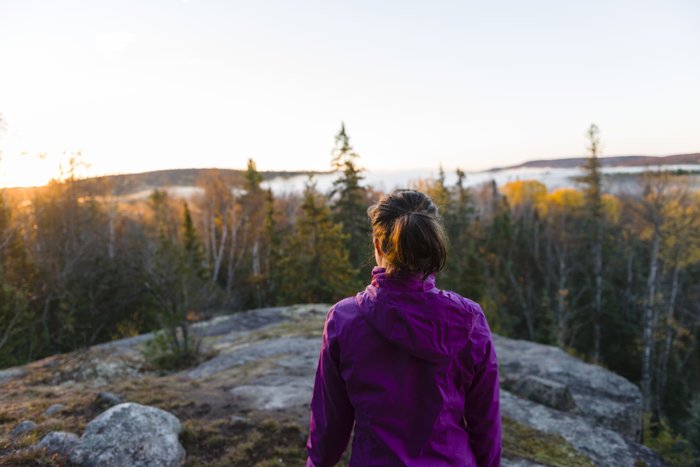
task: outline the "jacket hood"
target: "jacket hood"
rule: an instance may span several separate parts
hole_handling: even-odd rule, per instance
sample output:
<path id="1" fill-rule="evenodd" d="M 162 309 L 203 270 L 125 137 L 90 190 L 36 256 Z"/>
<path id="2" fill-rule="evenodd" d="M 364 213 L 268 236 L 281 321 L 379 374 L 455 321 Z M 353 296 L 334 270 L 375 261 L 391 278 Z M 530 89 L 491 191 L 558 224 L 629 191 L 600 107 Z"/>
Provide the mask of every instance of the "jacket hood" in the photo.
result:
<path id="1" fill-rule="evenodd" d="M 375 267 L 372 272 L 372 283 L 366 288 L 365 293 L 358 296 L 360 300 L 360 311 L 374 329 L 386 339 L 416 357 L 434 363 L 443 363 L 450 360 L 466 346 L 474 324 L 475 315 L 458 295 L 436 289 L 434 275 L 423 278 L 421 274 L 400 272 L 388 276 L 383 268 Z"/>

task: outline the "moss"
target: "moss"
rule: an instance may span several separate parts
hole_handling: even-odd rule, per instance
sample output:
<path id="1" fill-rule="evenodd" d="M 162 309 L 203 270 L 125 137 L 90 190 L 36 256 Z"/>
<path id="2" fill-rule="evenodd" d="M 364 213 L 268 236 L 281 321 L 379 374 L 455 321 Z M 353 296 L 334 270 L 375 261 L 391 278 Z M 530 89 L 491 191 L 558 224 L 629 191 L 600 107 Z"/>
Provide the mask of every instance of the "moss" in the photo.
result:
<path id="1" fill-rule="evenodd" d="M 504 416 L 503 421 L 503 456 L 512 459 L 527 459 L 544 465 L 565 467 L 573 465 L 582 466 L 595 466 L 589 459 L 574 448 L 562 436 L 545 433 L 524 425 Z"/>
<path id="2" fill-rule="evenodd" d="M 305 433 L 298 424 L 282 423 L 270 419 L 258 423 L 241 420 L 232 421 L 222 420 L 205 422 L 201 420 L 189 420 L 183 423 L 183 429 L 180 439 L 188 454 L 187 466 L 205 465 L 222 466 L 234 465 L 241 466 L 302 465 L 307 457 L 304 449 Z"/>

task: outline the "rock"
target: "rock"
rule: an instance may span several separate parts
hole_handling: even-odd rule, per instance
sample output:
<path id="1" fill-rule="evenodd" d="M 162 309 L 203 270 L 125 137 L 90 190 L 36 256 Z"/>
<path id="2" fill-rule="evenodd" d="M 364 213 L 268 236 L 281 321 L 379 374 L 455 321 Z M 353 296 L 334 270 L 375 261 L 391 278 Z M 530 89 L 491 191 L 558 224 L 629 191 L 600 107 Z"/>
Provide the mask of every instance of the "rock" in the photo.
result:
<path id="1" fill-rule="evenodd" d="M 35 430 L 37 428 L 37 424 L 33 421 L 25 420 L 20 423 L 13 428 L 8 434 L 12 437 L 18 437 Z"/>
<path id="2" fill-rule="evenodd" d="M 37 443 L 31 447 L 34 449 L 43 449 L 52 454 L 57 454 L 68 457 L 79 442 L 79 438 L 75 433 L 55 431 L 47 434 Z"/>
<path id="3" fill-rule="evenodd" d="M 577 414 L 561 412 L 531 401 L 519 398 L 507 391 L 501 389 L 501 409 L 502 415 L 543 432 L 560 435 L 577 450 L 590 458 L 596 466 L 635 467 L 642 461 L 649 467 L 661 467 L 666 465 L 653 452 L 634 442 L 626 439 L 618 433 L 608 428 L 590 423 L 586 418 Z"/>
<path id="4" fill-rule="evenodd" d="M 231 315 L 216 317 L 210 320 L 196 323 L 192 326 L 193 331 L 196 335 L 201 337 L 220 336 L 229 334 L 234 331 L 238 333 L 255 330 L 263 327 L 278 323 L 284 319 L 283 313 L 288 307 L 275 307 L 271 308 L 264 308 L 256 310 L 239 312 Z"/>
<path id="5" fill-rule="evenodd" d="M 181 430 L 180 421 L 173 415 L 163 410 L 134 403 L 123 403 L 109 409 L 90 422 L 70 457 L 71 462 L 80 466 L 90 467 L 95 466 L 130 467 L 168 467 L 181 465 L 185 458 L 185 451 L 179 442 L 178 435 Z"/>
<path id="6" fill-rule="evenodd" d="M 235 367 L 259 361 L 264 361 L 281 357 L 287 357 L 278 363 L 288 367 L 298 374 L 301 370 L 303 375 L 314 374 L 320 348 L 320 341 L 314 338 L 292 337 L 283 337 L 281 338 L 263 340 L 228 350 L 222 351 L 215 357 L 186 372 L 188 377 L 196 380 L 206 378 L 229 370 Z"/>
<path id="7" fill-rule="evenodd" d="M 503 458 L 501 466 L 504 467 L 545 467 L 544 465 L 530 461 L 522 459 L 511 459 Z"/>
<path id="8" fill-rule="evenodd" d="M 65 404 L 53 404 L 44 411 L 43 415 L 46 416 L 52 416 L 60 412 L 65 408 Z"/>
<path id="9" fill-rule="evenodd" d="M 14 367 L 0 370 L 0 383 L 11 381 L 20 377 L 25 374 L 25 369 L 21 367 Z"/>
<path id="10" fill-rule="evenodd" d="M 310 402 L 313 388 L 313 380 L 297 378 L 291 381 L 281 382 L 277 385 L 260 382 L 259 384 L 243 385 L 232 388 L 229 393 L 245 399 L 249 406 L 254 406 L 264 410 L 271 410 L 284 409 L 296 406 L 307 407 Z"/>
<path id="11" fill-rule="evenodd" d="M 522 340 L 510 339 L 493 335 L 499 362 L 499 369 L 506 387 L 516 381 L 521 381 L 533 376 L 564 385 L 568 387 L 576 407 L 572 410 L 595 426 L 599 425 L 611 429 L 629 440 L 639 442 L 641 438 L 642 397 L 639 388 L 624 378 L 596 365 L 588 364 L 566 353 L 560 348 Z"/>
<path id="12" fill-rule="evenodd" d="M 101 411 L 117 405 L 123 403 L 121 397 L 111 392 L 99 392 L 96 397 L 92 404 L 93 408 Z"/>
<path id="13" fill-rule="evenodd" d="M 501 384 L 507 389 L 519 396 L 561 411 L 571 411 L 576 408 L 576 404 L 570 391 L 568 386 L 549 380 L 539 377 L 530 375 L 520 380 L 514 381 L 508 384 Z"/>

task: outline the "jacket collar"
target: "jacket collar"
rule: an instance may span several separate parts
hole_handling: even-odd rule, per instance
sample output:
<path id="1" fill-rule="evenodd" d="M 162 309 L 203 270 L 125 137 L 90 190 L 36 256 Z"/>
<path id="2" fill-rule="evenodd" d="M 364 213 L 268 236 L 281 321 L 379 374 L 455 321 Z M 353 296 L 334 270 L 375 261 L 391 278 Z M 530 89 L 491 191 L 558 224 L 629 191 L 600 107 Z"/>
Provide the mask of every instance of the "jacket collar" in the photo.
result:
<path id="1" fill-rule="evenodd" d="M 385 268 L 375 266 L 372 271 L 372 285 L 377 288 L 411 291 L 427 291 L 435 288 L 435 273 L 424 278 L 422 274 L 409 271 L 399 271 L 389 275 L 386 273 Z"/>

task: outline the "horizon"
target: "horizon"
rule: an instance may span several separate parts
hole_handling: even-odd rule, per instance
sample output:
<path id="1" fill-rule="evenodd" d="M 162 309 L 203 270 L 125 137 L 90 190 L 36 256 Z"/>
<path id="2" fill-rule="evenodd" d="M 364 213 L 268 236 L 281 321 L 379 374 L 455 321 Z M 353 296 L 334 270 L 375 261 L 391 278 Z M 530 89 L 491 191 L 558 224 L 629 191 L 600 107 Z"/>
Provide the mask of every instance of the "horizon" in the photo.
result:
<path id="1" fill-rule="evenodd" d="M 261 171 L 328 171 L 334 136 L 344 121 L 361 165 L 369 170 L 422 169 L 434 165 L 476 172 L 527 161 L 556 159 L 586 152 L 585 130 L 592 122 L 600 126 L 603 154 L 665 155 L 691 153 L 700 149 L 700 128 L 693 112 L 700 104 L 700 59 L 694 44 L 700 43 L 700 5 L 692 1 L 593 3 L 569 6 L 542 0 L 526 5 L 510 0 L 495 5 L 443 3 L 430 5 L 414 2 L 381 4 L 260 3 L 203 1 L 104 4 L 41 0 L 32 4 L 13 0 L 0 5 L 0 63 L 8 72 L 0 76 L 0 152 L 0 186 L 42 185 L 58 174 L 58 166 L 78 151 L 89 166 L 81 168 L 86 176 L 135 173 L 184 167 L 242 167 L 252 157 Z"/>
<path id="2" fill-rule="evenodd" d="M 525 169 L 568 172 L 573 169 L 569 167 L 554 167 L 550 166 L 534 167 L 522 167 L 527 164 L 548 161 L 563 161 L 588 158 L 589 156 L 585 155 L 570 156 L 547 159 L 532 159 L 516 163 L 508 166 L 492 167 L 481 170 L 470 170 L 459 167 L 446 167 L 441 164 L 433 167 L 381 169 L 374 170 L 364 168 L 360 169 L 366 174 L 400 174 L 425 172 L 425 177 L 408 177 L 414 181 L 419 178 L 434 179 L 441 168 L 450 180 L 454 178 L 454 173 L 459 169 L 464 171 L 466 175 L 480 175 L 502 171 Z M 87 174 L 78 172 L 78 179 L 90 179 L 126 176 L 135 176 L 161 172 L 196 170 L 228 170 L 240 172 L 245 172 L 247 167 L 225 167 L 203 166 L 201 167 L 175 167 L 133 172 L 102 174 Z M 261 173 L 287 173 L 294 177 L 306 174 L 310 174 L 322 176 L 336 174 L 337 170 L 328 169 L 324 170 L 304 169 L 295 170 L 283 169 L 272 169 L 270 170 L 257 170 Z M 660 156 L 646 155 L 623 155 L 599 156 L 598 159 L 618 159 L 642 157 L 663 157 L 678 156 L 686 154 L 669 154 Z M 46 185 L 52 180 L 60 180 L 60 177 L 55 177 L 40 185 L 0 185 L 0 190 L 5 189 L 39 188 Z M 689 163 L 662 164 L 670 167 L 683 166 L 697 166 L 700 171 L 700 164 Z M 601 167 L 601 171 L 620 169 L 624 170 L 625 166 L 612 165 Z M 633 165 L 628 168 L 652 167 L 653 163 L 643 165 Z M 700 154 L 699 151 L 688 153 L 687 155 Z M 280 175 L 265 182 L 267 183 L 280 177 Z M 514 178 L 520 180 L 520 174 Z"/>

